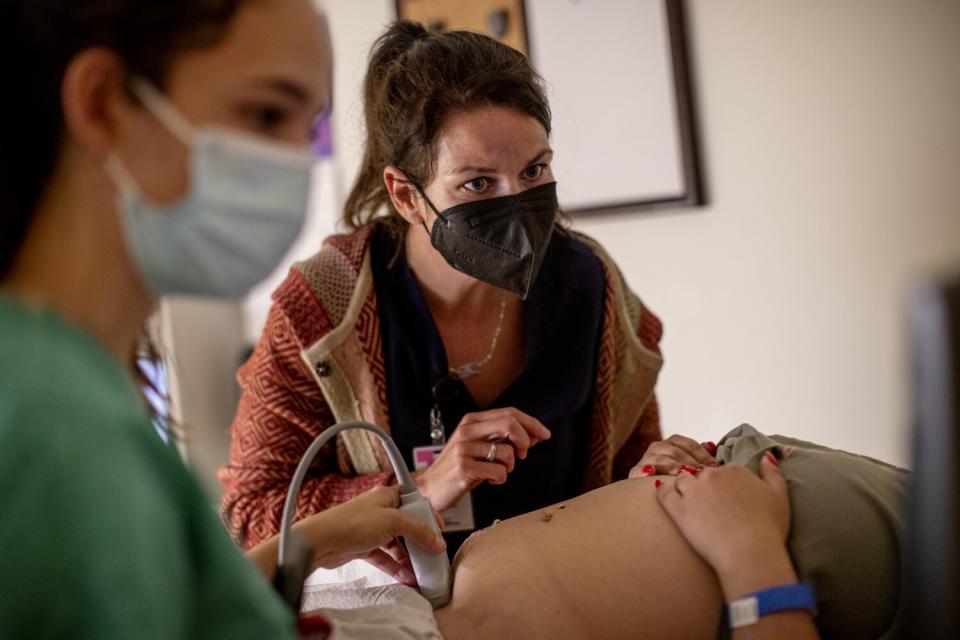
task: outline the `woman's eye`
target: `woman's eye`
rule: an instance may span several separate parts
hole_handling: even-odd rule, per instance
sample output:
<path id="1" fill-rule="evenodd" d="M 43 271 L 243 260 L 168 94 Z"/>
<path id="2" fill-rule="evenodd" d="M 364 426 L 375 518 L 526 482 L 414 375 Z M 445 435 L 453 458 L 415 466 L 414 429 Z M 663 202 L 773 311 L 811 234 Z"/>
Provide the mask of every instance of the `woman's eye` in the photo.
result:
<path id="1" fill-rule="evenodd" d="M 464 186 L 467 190 L 475 192 L 481 192 L 485 190 L 489 185 L 489 179 L 485 177 L 479 177 L 471 180 L 464 184 Z"/>
<path id="2" fill-rule="evenodd" d="M 269 132 L 274 130 L 281 126 L 287 119 L 287 113 L 284 109 L 273 106 L 255 106 L 246 109 L 246 117 L 253 127 L 258 131 Z"/>
<path id="3" fill-rule="evenodd" d="M 525 178 L 530 180 L 534 180 L 540 177 L 543 173 L 545 166 L 542 164 L 536 164 L 538 165 L 533 165 L 525 169 L 523 174 Z"/>

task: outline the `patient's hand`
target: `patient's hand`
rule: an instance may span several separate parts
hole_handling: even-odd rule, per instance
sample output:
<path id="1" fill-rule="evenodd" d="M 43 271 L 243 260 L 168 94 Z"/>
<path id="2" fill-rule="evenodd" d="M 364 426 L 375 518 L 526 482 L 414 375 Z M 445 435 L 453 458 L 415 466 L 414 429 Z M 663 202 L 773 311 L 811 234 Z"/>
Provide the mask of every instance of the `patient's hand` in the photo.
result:
<path id="1" fill-rule="evenodd" d="M 699 443 L 692 439 L 675 433 L 665 440 L 652 443 L 647 449 L 640 461 L 630 470 L 629 478 L 666 474 L 673 475 L 679 472 L 683 466 L 699 469 L 703 467 L 716 466 L 718 462 L 715 457 L 717 445 L 711 442 Z"/>
<path id="2" fill-rule="evenodd" d="M 759 478 L 740 465 L 730 464 L 717 469 L 709 468 L 696 475 L 686 474 L 658 481 L 657 498 L 690 544 L 716 571 L 728 600 L 762 588 L 796 581 L 785 545 L 790 523 L 790 509 L 787 485 L 772 455 L 768 451 L 761 461 Z"/>

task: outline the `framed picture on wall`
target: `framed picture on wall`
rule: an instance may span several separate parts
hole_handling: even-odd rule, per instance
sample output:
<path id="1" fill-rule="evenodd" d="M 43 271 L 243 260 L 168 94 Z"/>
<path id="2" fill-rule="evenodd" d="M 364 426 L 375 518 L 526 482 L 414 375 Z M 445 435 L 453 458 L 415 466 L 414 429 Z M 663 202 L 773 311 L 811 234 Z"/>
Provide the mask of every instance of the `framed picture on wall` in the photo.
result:
<path id="1" fill-rule="evenodd" d="M 528 55 L 524 0 L 396 0 L 397 18 L 419 22 L 429 29 L 434 31 L 467 30 L 487 34 Z"/>
<path id="2" fill-rule="evenodd" d="M 558 181 L 558 196 L 565 211 L 578 215 L 696 206 L 704 203 L 689 75 L 683 0 L 396 0 L 397 16 L 415 20 L 434 30 L 464 29 L 486 33 L 527 54 L 546 82 L 553 114 L 554 173 Z"/>

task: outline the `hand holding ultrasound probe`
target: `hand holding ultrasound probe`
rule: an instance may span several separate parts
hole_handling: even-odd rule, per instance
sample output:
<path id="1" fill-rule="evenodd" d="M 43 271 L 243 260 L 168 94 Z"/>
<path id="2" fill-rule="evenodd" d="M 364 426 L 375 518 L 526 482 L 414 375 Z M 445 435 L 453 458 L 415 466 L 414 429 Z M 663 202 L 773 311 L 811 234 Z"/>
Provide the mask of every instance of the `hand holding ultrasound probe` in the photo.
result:
<path id="1" fill-rule="evenodd" d="M 331 427 L 318 436 L 306 451 L 296 469 L 286 497 L 281 523 L 277 577 L 277 585 L 283 595 L 292 606 L 299 608 L 303 582 L 308 572 L 310 553 L 299 539 L 292 536 L 291 527 L 294 509 L 306 473 L 315 456 L 327 441 L 341 431 L 349 429 L 361 429 L 373 432 L 382 442 L 396 474 L 400 493 L 400 511 L 432 528 L 436 535 L 440 536 L 440 528 L 431 504 L 418 490 L 395 444 L 387 434 L 374 425 L 363 422 L 344 422 Z M 434 608 L 444 606 L 450 599 L 450 565 L 446 553 L 432 552 L 411 541 L 405 540 L 407 552 L 410 558 L 421 594 L 430 601 Z"/>

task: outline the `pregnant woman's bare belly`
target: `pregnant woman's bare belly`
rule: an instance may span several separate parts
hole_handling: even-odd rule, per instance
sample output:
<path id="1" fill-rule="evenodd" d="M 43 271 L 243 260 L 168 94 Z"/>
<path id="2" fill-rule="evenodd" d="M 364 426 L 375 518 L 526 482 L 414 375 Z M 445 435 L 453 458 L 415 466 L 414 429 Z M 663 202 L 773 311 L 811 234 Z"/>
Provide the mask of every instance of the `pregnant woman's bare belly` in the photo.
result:
<path id="1" fill-rule="evenodd" d="M 475 534 L 463 545 L 456 562 L 453 595 L 450 605 L 435 612 L 442 634 L 450 640 L 519 638 L 523 640 L 577 638 L 684 639 L 716 637 L 722 601 L 714 573 L 687 544 L 657 503 L 653 478 L 621 481 L 564 503 L 507 520 Z"/>

